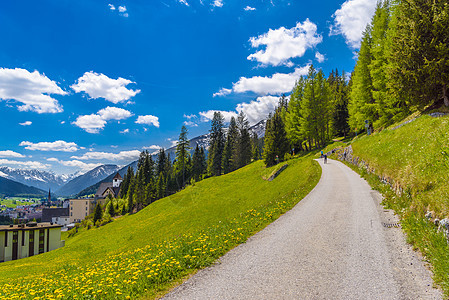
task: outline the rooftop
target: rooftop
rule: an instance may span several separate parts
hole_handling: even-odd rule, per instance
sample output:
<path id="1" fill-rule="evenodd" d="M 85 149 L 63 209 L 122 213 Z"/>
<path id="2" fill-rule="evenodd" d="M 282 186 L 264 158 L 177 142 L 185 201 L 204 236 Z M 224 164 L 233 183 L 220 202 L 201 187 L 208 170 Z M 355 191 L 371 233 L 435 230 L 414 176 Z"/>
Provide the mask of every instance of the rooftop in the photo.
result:
<path id="1" fill-rule="evenodd" d="M 0 225 L 0 232 L 2 231 L 6 231 L 25 230 L 29 230 L 42 229 L 53 228 L 62 227 L 62 225 L 60 225 L 52 223 L 27 223 L 29 224 L 9 225 Z"/>

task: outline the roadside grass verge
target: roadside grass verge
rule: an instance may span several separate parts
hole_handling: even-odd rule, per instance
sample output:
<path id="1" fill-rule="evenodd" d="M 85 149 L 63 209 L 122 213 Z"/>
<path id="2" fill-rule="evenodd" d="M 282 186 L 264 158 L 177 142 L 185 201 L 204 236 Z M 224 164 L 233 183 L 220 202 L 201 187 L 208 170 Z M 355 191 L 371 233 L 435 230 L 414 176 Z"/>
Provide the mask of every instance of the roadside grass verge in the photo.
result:
<path id="1" fill-rule="evenodd" d="M 391 127 L 376 134 L 355 139 L 352 144 L 353 155 L 359 157 L 369 163 L 370 169 L 375 168 L 375 174 L 368 174 L 364 169 L 349 165 L 366 179 L 374 189 L 378 190 L 383 194 L 385 207 L 393 209 L 401 219 L 402 227 L 406 234 L 408 242 L 422 253 L 426 260 L 431 264 L 435 283 L 441 287 L 446 298 L 449 298 L 449 248 L 444 232 L 438 232 L 436 226 L 425 218 L 426 211 L 431 211 L 434 217 L 441 219 L 449 217 L 449 117 L 433 118 L 429 116 L 422 116 L 399 128 L 392 130 Z M 402 189 L 402 194 L 396 194 L 388 184 L 382 183 L 378 176 L 388 177 L 392 179 L 395 185 L 399 185 Z"/>
<path id="2" fill-rule="evenodd" d="M 66 247 L 33 257 L 12 262 L 2 263 L 0 267 L 0 299 L 55 299 L 59 298 L 70 299 L 86 298 L 113 299 L 133 299 L 141 297 L 151 298 L 164 292 L 175 282 L 192 273 L 211 264 L 222 255 L 276 219 L 291 208 L 312 190 L 319 180 L 321 173 L 320 167 L 309 156 L 288 161 L 289 167 L 270 183 L 262 179 L 263 173 L 268 171 L 260 160 L 232 173 L 199 182 L 172 196 L 159 200 L 138 213 L 120 218 L 100 228 L 84 231 L 67 240 Z"/>

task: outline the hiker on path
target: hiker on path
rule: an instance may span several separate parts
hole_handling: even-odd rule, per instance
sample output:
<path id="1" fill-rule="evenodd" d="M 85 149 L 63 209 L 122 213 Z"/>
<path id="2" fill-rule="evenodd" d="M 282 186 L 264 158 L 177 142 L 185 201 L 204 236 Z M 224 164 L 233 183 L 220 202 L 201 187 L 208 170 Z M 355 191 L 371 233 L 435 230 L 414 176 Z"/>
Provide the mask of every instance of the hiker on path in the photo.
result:
<path id="1" fill-rule="evenodd" d="M 327 156 L 328 155 L 324 154 L 324 164 L 328 163 L 327 162 Z"/>
<path id="2" fill-rule="evenodd" d="M 323 150 L 321 150 L 321 158 L 323 158 Z"/>

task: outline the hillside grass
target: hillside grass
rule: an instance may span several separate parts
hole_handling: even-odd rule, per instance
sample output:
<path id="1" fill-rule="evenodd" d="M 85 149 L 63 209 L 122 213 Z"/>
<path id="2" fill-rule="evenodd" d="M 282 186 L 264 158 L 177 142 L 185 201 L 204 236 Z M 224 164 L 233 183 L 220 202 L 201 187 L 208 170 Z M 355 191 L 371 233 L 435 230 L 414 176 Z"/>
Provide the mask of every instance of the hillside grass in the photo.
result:
<path id="1" fill-rule="evenodd" d="M 260 160 L 229 174 L 204 180 L 193 185 L 176 194 L 157 201 L 138 213 L 122 217 L 103 227 L 82 232 L 67 240 L 65 247 L 40 255 L 12 262 L 8 262 L 0 264 L 0 299 L 11 299 L 16 296 L 27 299 L 37 297 L 50 298 L 90 298 L 133 299 L 144 296 L 150 298 L 164 291 L 184 277 L 213 263 L 216 259 L 260 230 L 291 208 L 313 189 L 319 180 L 321 173 L 319 165 L 310 156 L 289 160 L 289 166 L 273 182 L 263 181 L 262 176 L 273 171 L 277 166 L 267 169 Z"/>
<path id="2" fill-rule="evenodd" d="M 436 226 L 425 218 L 426 211 L 431 211 L 434 218 L 449 218 L 449 116 L 435 118 L 425 115 L 411 122 L 393 130 L 394 126 L 370 136 L 365 136 L 355 139 L 352 144 L 354 156 L 358 156 L 367 162 L 371 168 L 375 168 L 375 174 L 368 174 L 364 169 L 357 169 L 370 183 L 373 187 L 381 191 L 384 197 L 384 205 L 388 208 L 392 208 L 400 216 L 402 226 L 407 235 L 408 242 L 421 252 L 432 267 L 435 283 L 441 287 L 447 299 L 449 296 L 449 248 L 446 238 L 442 232 L 438 232 Z M 393 191 L 389 185 L 382 183 L 378 176 L 388 177 L 401 187 L 403 192 L 398 194 Z"/>

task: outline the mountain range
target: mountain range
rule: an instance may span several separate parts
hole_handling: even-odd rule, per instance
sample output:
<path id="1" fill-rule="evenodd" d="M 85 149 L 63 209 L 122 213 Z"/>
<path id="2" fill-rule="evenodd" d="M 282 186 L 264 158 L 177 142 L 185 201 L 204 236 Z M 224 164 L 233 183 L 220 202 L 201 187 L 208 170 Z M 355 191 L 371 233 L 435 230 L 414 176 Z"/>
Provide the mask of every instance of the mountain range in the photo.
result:
<path id="1" fill-rule="evenodd" d="M 132 167 L 137 172 L 137 160 L 123 167 L 109 164 L 99 166 L 88 172 L 83 174 L 61 175 L 57 175 L 51 172 L 38 170 L 18 169 L 14 169 L 7 167 L 0 167 L 0 179 L 7 179 L 11 188 L 5 188 L 0 184 L 0 194 L 10 193 L 14 193 L 14 189 L 22 191 L 26 191 L 27 194 L 33 191 L 38 194 L 42 194 L 43 190 L 50 189 L 59 196 L 82 196 L 95 193 L 101 182 L 110 182 L 117 171 L 123 177 L 127 171 L 128 167 Z M 210 133 L 193 138 L 189 141 L 192 153 L 197 145 L 208 150 L 210 141 Z M 264 137 L 265 132 L 266 120 L 263 120 L 250 127 L 250 131 L 256 133 L 259 138 Z M 166 153 L 173 161 L 175 158 L 176 146 L 167 149 Z M 153 154 L 153 159 L 156 159 L 157 154 Z M 14 182 L 22 185 L 13 184 Z"/>

